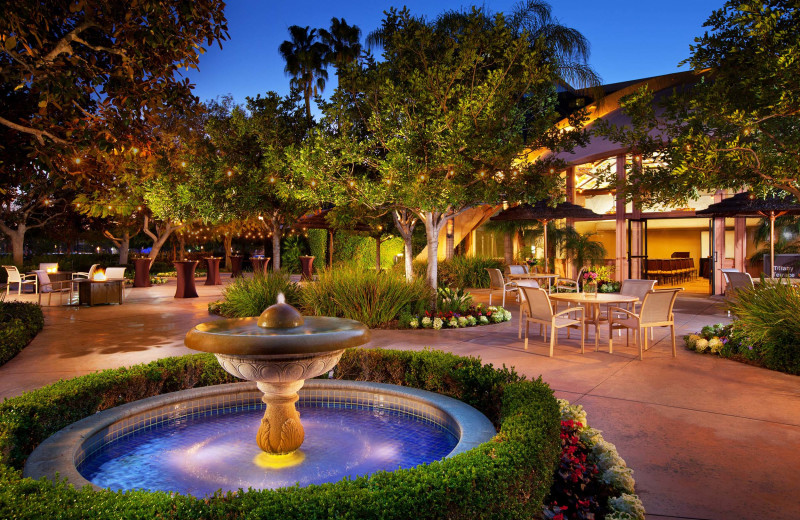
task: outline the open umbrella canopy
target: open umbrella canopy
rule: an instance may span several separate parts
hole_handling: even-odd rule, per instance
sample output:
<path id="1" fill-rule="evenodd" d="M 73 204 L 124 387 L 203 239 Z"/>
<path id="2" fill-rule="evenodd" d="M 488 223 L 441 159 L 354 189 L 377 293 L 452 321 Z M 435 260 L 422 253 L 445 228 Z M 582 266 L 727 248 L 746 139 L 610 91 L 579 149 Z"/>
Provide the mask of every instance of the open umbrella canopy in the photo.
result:
<path id="1" fill-rule="evenodd" d="M 548 265 L 547 248 L 547 224 L 549 221 L 568 218 L 602 218 L 602 216 L 586 208 L 567 202 L 561 202 L 552 207 L 550 200 L 541 200 L 532 205 L 525 203 L 516 206 L 502 211 L 489 219 L 493 221 L 538 221 L 542 223 L 544 227 L 544 264 L 546 269 Z"/>
<path id="2" fill-rule="evenodd" d="M 763 198 L 758 197 L 749 192 L 743 192 L 735 195 L 718 203 L 712 204 L 707 208 L 696 212 L 697 215 L 705 215 L 711 217 L 752 216 L 768 218 L 770 222 L 770 277 L 774 277 L 775 263 L 774 245 L 775 241 L 774 224 L 777 217 L 789 214 L 795 215 L 800 214 L 800 203 L 791 195 L 773 195 Z"/>
<path id="3" fill-rule="evenodd" d="M 791 195 L 773 195 L 766 198 L 760 198 L 749 192 L 743 192 L 726 199 L 718 203 L 712 204 L 706 209 L 697 211 L 696 215 L 719 216 L 755 216 L 768 217 L 772 211 L 778 216 L 789 214 L 800 214 L 800 203 Z"/>
<path id="4" fill-rule="evenodd" d="M 525 203 L 502 211 L 489 220 L 496 221 L 507 221 L 522 220 L 546 222 L 553 220 L 568 218 L 602 218 L 602 216 L 586 208 L 567 202 L 561 202 L 552 207 L 549 200 L 542 200 L 533 205 Z"/>

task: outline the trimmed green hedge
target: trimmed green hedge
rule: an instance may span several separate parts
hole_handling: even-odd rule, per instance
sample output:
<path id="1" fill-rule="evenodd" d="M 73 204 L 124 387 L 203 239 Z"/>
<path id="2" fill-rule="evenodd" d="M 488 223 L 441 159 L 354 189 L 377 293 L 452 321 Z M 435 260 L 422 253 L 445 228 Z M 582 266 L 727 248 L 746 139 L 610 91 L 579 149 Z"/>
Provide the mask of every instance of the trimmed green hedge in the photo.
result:
<path id="1" fill-rule="evenodd" d="M 33 303 L 17 302 L 0 302 L 0 366 L 6 363 L 22 350 L 42 329 L 44 325 L 44 317 L 41 307 Z"/>
<path id="2" fill-rule="evenodd" d="M 348 350 L 337 368 L 335 377 L 401 384 L 439 392 L 461 399 L 479 409 L 500 428 L 496 438 L 464 454 L 411 469 L 377 473 L 369 477 L 310 487 L 222 494 L 204 500 L 161 492 L 95 492 L 90 489 L 75 490 L 67 484 L 21 478 L 20 470 L 29 454 L 45 438 L 78 419 L 119 404 L 180 389 L 232 381 L 210 354 L 170 358 L 126 369 L 110 370 L 67 381 L 62 381 L 0 404 L 0 518 L 156 518 L 405 519 L 412 515 L 417 519 L 531 518 L 541 516 L 543 499 L 550 488 L 561 449 L 559 435 L 560 411 L 550 388 L 540 380 L 526 381 L 511 370 L 482 365 L 478 359 L 437 352 L 417 352 L 366 350 Z"/>

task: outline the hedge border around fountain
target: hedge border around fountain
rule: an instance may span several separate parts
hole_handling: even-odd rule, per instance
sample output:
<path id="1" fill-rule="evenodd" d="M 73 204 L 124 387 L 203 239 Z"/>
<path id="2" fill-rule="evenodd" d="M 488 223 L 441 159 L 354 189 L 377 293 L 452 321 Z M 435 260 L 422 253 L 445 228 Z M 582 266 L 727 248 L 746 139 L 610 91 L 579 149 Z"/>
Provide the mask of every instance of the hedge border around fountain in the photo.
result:
<path id="1" fill-rule="evenodd" d="M 366 380 L 410 386 L 446 394 L 476 407 L 499 427 L 499 433 L 493 440 L 463 454 L 424 466 L 308 488 L 287 488 L 276 491 L 249 491 L 200 499 L 167 493 L 94 491 L 87 487 L 79 491 L 64 483 L 20 478 L 20 470 L 31 451 L 50 435 L 68 425 L 99 410 L 162 393 L 199 386 L 233 382 L 210 353 L 164 359 L 145 365 L 112 370 L 59 382 L 5 401 L 0 407 L 0 517 L 119 518 L 215 518 L 219 517 L 298 518 L 407 518 L 410 510 L 419 518 L 517 518 L 538 516 L 552 481 L 552 473 L 560 453 L 560 411 L 551 389 L 540 380 L 524 381 L 512 371 L 481 364 L 480 360 L 434 351 L 419 352 L 352 349 L 346 352 L 336 370 L 336 378 Z"/>

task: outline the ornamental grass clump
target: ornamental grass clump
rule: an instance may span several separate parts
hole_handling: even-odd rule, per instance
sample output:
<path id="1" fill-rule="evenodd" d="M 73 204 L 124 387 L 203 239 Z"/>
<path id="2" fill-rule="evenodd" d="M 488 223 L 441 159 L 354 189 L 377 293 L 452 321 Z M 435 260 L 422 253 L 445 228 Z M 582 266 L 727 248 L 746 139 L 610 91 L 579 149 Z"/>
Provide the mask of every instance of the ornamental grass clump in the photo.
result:
<path id="1" fill-rule="evenodd" d="M 253 317 L 258 316 L 269 306 L 276 303 L 278 293 L 284 293 L 287 303 L 297 306 L 300 302 L 300 294 L 301 290 L 299 285 L 291 282 L 287 273 L 283 272 L 270 272 L 266 274 L 257 273 L 251 278 L 239 278 L 224 289 L 222 293 L 223 299 L 219 302 L 214 304 L 214 310 L 223 316 L 232 318 Z"/>
<path id="2" fill-rule="evenodd" d="M 302 293 L 302 304 L 305 313 L 312 315 L 341 317 L 359 321 L 371 328 L 384 326 L 395 320 L 404 309 L 415 309 L 425 306 L 432 298 L 432 292 L 423 278 L 414 278 L 411 282 L 407 281 L 402 273 L 393 271 L 379 272 L 372 270 L 365 270 L 357 266 L 344 264 L 338 265 L 333 270 L 322 270 L 318 272 L 318 282 L 307 284 Z"/>
<path id="3" fill-rule="evenodd" d="M 786 281 L 773 281 L 763 280 L 756 288 L 737 290 L 735 298 L 729 304 L 731 312 L 736 316 L 735 327 L 750 346 L 757 349 L 765 366 L 772 369 L 800 375 L 800 290 Z"/>

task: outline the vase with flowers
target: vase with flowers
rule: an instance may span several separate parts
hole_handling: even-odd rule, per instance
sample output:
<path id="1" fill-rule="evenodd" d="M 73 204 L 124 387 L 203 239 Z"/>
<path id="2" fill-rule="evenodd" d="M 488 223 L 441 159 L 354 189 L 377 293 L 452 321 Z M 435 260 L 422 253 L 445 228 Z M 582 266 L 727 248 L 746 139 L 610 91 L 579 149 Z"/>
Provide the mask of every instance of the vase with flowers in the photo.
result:
<path id="1" fill-rule="evenodd" d="M 595 271 L 586 271 L 583 275 L 583 290 L 587 297 L 596 297 L 597 295 L 598 287 L 597 283 L 598 275 Z"/>

